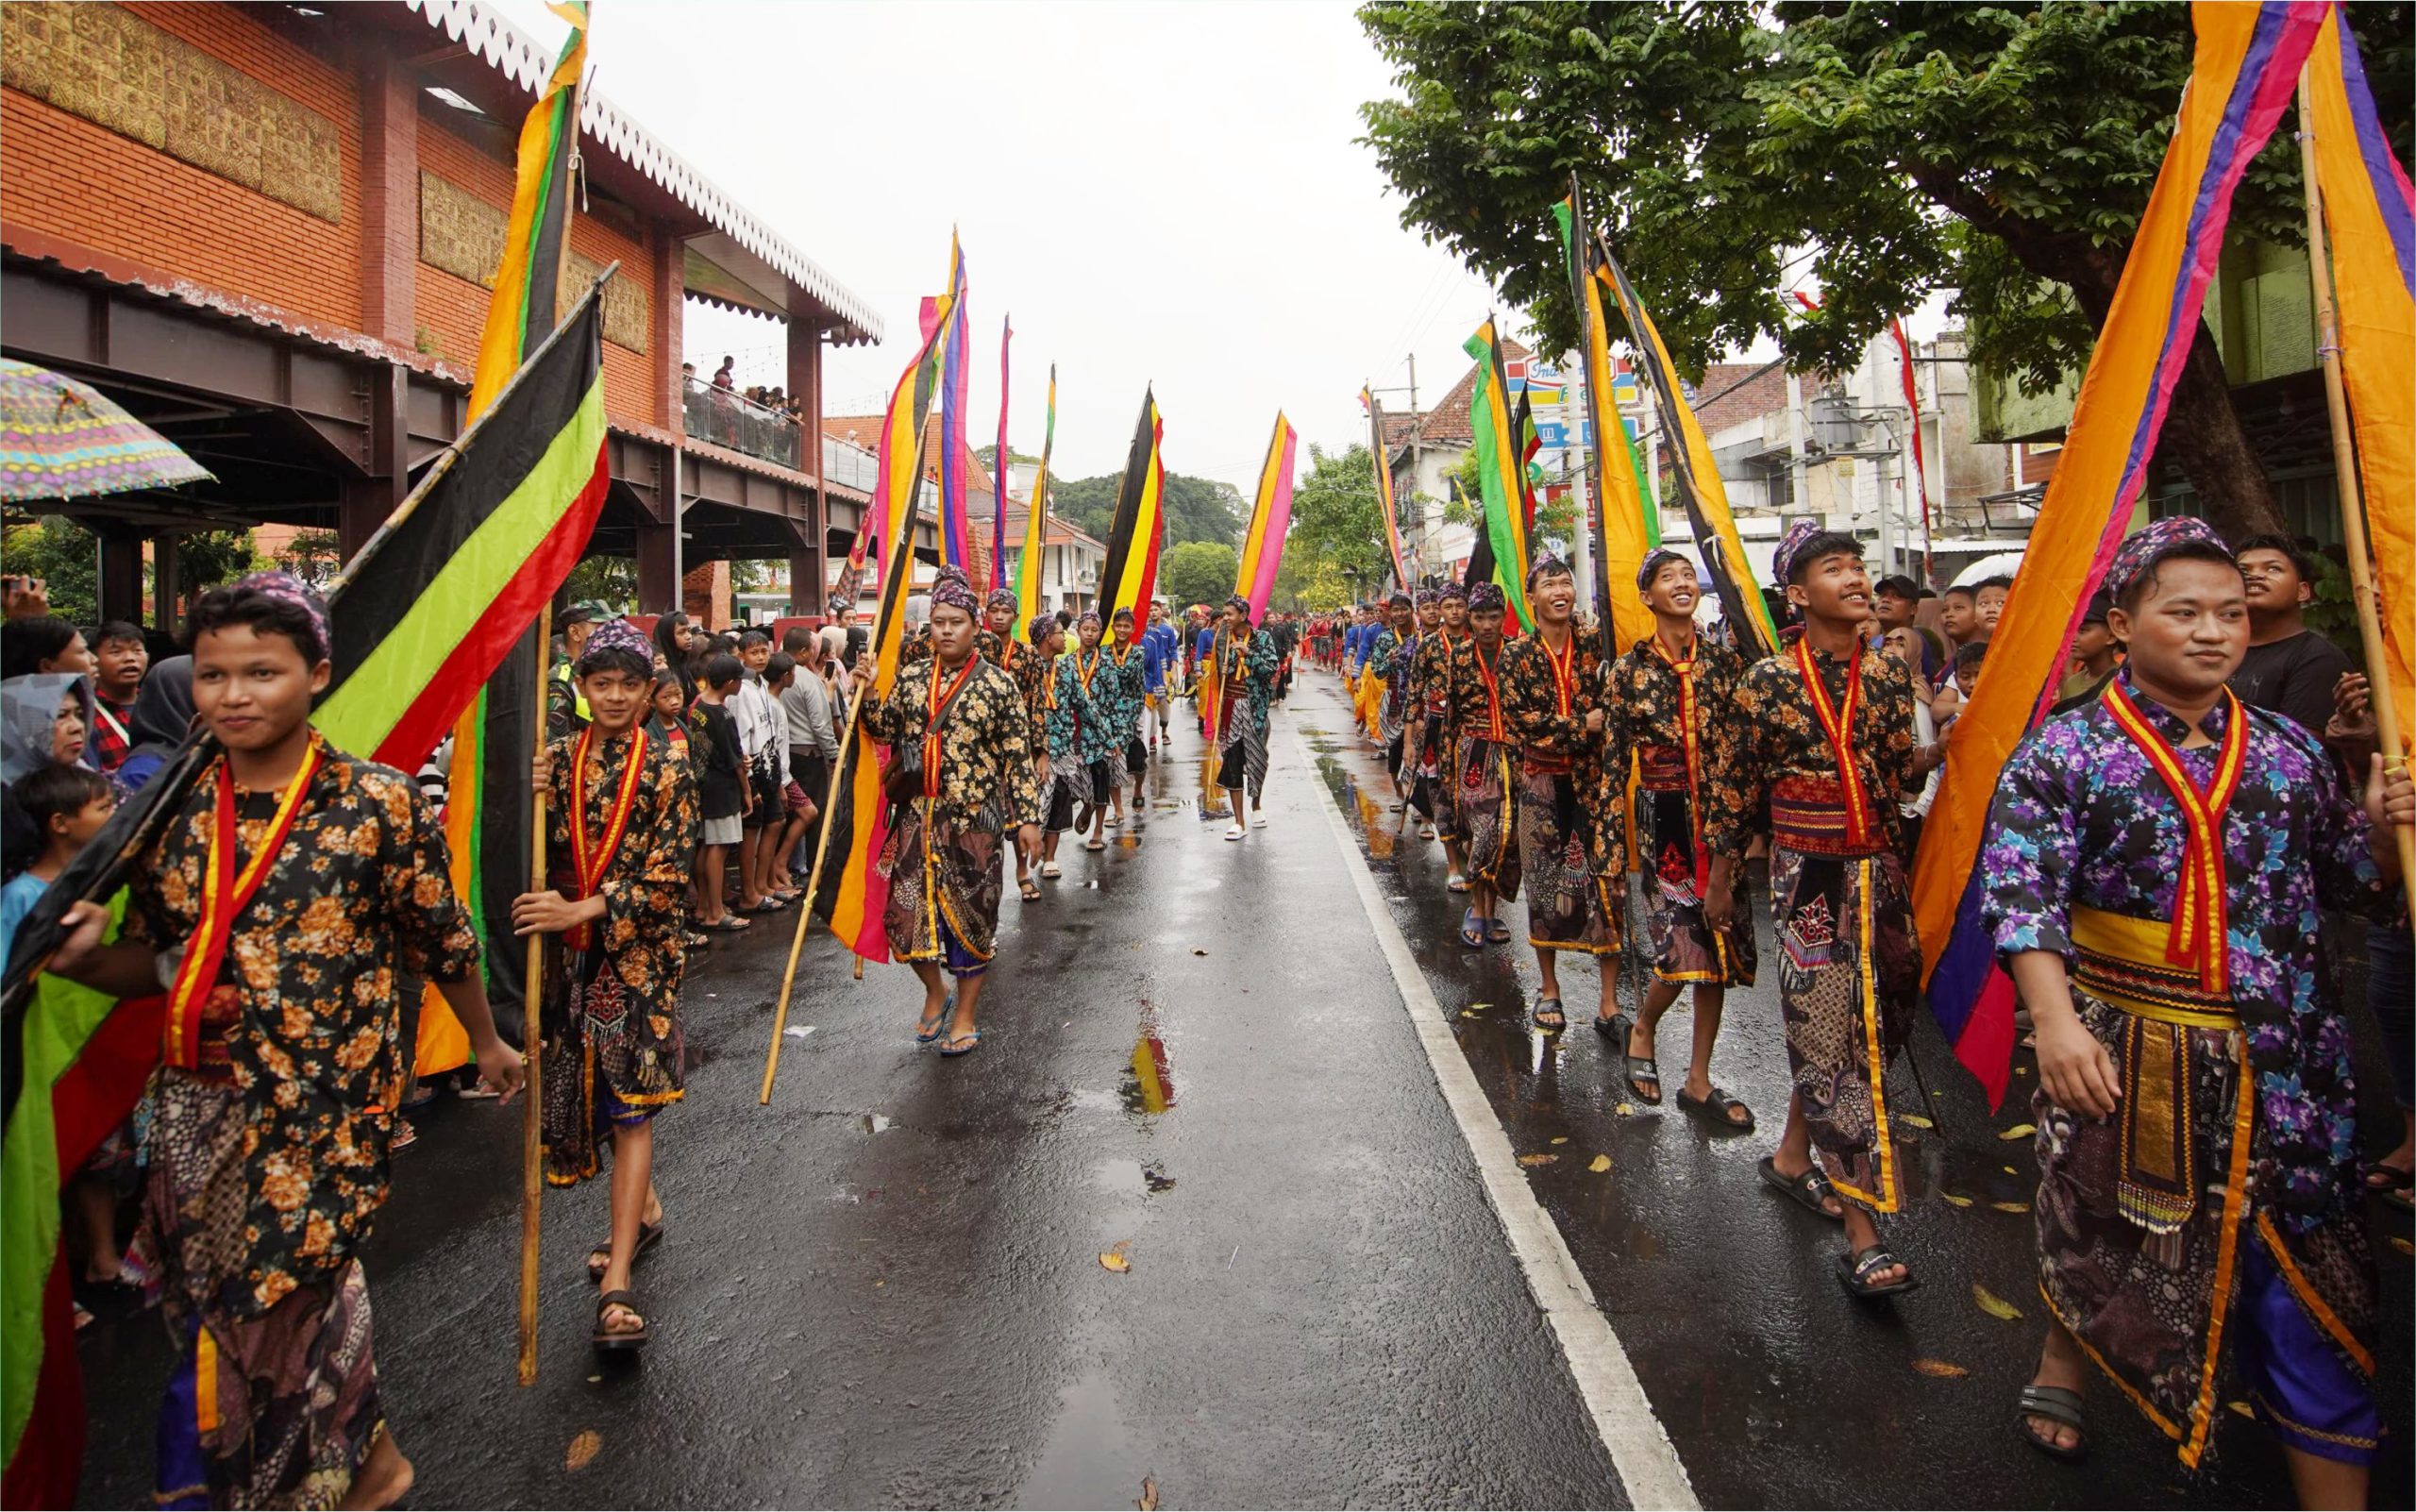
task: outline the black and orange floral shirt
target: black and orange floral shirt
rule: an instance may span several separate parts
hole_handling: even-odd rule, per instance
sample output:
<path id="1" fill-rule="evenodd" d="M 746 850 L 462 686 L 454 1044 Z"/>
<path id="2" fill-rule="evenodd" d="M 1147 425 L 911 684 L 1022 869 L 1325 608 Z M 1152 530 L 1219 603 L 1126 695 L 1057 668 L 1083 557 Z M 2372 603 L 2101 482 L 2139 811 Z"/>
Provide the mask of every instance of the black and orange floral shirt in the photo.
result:
<path id="1" fill-rule="evenodd" d="M 1447 664 L 1446 724 L 1455 737 L 1468 735 L 1514 743 L 1518 737 L 1508 718 L 1507 697 L 1500 681 L 1512 642 L 1500 642 L 1492 652 L 1482 651 L 1472 636 L 1463 641 Z M 1501 705 L 1502 728 L 1497 738 L 1493 727 L 1496 704 Z M 1485 673 L 1492 673 L 1492 687 L 1489 693 Z"/>
<path id="2" fill-rule="evenodd" d="M 1051 670 L 1049 660 L 1031 646 L 1019 641 L 998 638 L 994 655 L 992 647 L 982 646 L 979 652 L 1006 671 L 1015 681 L 1024 703 L 1029 726 L 1028 737 L 1034 760 L 1046 754 L 1049 748 L 1048 727 L 1047 688 Z"/>
<path id="3" fill-rule="evenodd" d="M 1017 685 L 1009 675 L 977 654 L 961 689 L 941 708 L 938 811 L 945 825 L 997 833 L 1026 823 L 1039 824 L 1043 813 L 1028 718 Z M 929 726 L 932 677 L 956 675 L 928 658 L 899 670 L 885 699 L 866 690 L 861 716 L 867 733 L 893 748 L 922 743 Z"/>
<path id="4" fill-rule="evenodd" d="M 1652 636 L 1647 636 L 1611 664 L 1604 674 L 1605 744 L 1603 765 L 1606 780 L 1623 788 L 1634 755 L 1642 748 L 1664 747 L 1683 750 L 1686 744 L 1680 675 Z M 1747 664 L 1737 652 L 1699 633 L 1691 655 L 1697 758 L 1703 779 L 1710 777 L 1722 711 L 1728 708 Z"/>
<path id="5" fill-rule="evenodd" d="M 450 882 L 448 851 L 436 814 L 410 775 L 327 748 L 284 843 L 231 932 L 219 985 L 234 988 L 240 1008 L 226 1033 L 231 1080 L 246 1117 L 242 1154 L 247 1246 L 219 1281 L 221 1303 L 242 1317 L 262 1314 L 296 1287 L 334 1277 L 370 1235 L 374 1213 L 386 1198 L 388 1138 L 404 1075 L 398 1040 L 407 981 L 456 982 L 478 968 L 479 942 Z M 162 949 L 190 941 L 199 915 L 217 792 L 213 766 L 141 860 L 132 882 L 126 937 Z M 277 794 L 237 795 L 238 869 L 267 835 Z"/>
<path id="6" fill-rule="evenodd" d="M 1790 649 L 1753 664 L 1738 680 L 1718 725 L 1720 735 L 1703 781 L 1703 839 L 1713 852 L 1741 855 L 1758 827 L 1771 788 L 1788 778 L 1834 784 L 1839 769 Z M 1892 656 L 1866 650 L 1861 656 L 1861 692 L 1849 733 L 1858 772 L 1890 847 L 1901 846 L 1901 806 L 1917 755 L 1910 675 Z M 1816 649 L 1810 654 L 1833 706 L 1843 712 L 1849 662 Z"/>
<path id="7" fill-rule="evenodd" d="M 1568 760 L 1575 769 L 1588 770 L 1601 758 L 1602 737 L 1584 731 L 1587 715 L 1601 706 L 1602 663 L 1591 633 L 1581 624 L 1571 624 L 1568 671 L 1569 696 L 1565 714 L 1552 656 L 1540 634 L 1522 636 L 1504 645 L 1498 673 L 1504 715 L 1511 738 L 1533 757 Z"/>
<path id="8" fill-rule="evenodd" d="M 686 962 L 684 917 L 701 822 L 698 786 L 690 763 L 671 743 L 650 733 L 623 835 L 596 889 L 607 904 L 605 916 L 590 931 L 596 945 L 628 989 L 631 1002 L 649 1014 L 667 1015 L 675 1010 Z M 577 897 L 570 830 L 572 776 L 578 735 L 550 741 L 549 851 L 554 882 L 569 897 Z M 583 789 L 587 837 L 602 842 L 627 769 L 631 738 L 628 734 L 591 741 Z"/>

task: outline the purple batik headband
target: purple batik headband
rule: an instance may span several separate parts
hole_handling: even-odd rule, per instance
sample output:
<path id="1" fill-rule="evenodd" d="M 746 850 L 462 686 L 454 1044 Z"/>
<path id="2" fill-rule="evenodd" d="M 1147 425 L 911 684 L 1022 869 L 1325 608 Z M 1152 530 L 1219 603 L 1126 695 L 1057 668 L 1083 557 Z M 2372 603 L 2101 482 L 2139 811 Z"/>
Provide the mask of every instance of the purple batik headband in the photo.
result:
<path id="1" fill-rule="evenodd" d="M 1648 552 L 1638 570 L 1636 583 L 1639 592 L 1649 589 L 1660 568 L 1670 562 L 1690 563 L 1682 553 L 1665 548 L 1656 548 Z"/>
<path id="2" fill-rule="evenodd" d="M 2228 561 L 2234 554 L 2219 534 L 2203 520 L 2190 516 L 2171 516 L 2156 521 L 2126 538 L 2119 546 L 2108 568 L 2104 586 L 2110 598 L 2119 601 L 2139 580 L 2153 571 L 2159 562 L 2183 547 L 2211 547 Z"/>
<path id="3" fill-rule="evenodd" d="M 1773 580 L 1783 594 L 1791 581 L 1795 558 L 1802 548 L 1816 536 L 1826 533 L 1822 525 L 1811 520 L 1800 520 L 1786 531 L 1773 556 Z"/>
<path id="4" fill-rule="evenodd" d="M 626 619 L 616 618 L 601 624 L 591 633 L 581 651 L 578 666 L 583 670 L 608 653 L 617 651 L 629 652 L 645 664 L 651 665 L 656 648 L 647 635 Z"/>
<path id="5" fill-rule="evenodd" d="M 965 573 L 959 568 L 948 566 L 941 568 L 930 594 L 930 600 L 934 607 L 945 605 L 962 610 L 969 614 L 979 613 L 981 602 Z"/>
<path id="6" fill-rule="evenodd" d="M 1486 581 L 1470 586 L 1467 591 L 1470 613 L 1486 611 L 1503 611 L 1506 607 L 1506 599 L 1502 589 L 1496 583 Z"/>
<path id="7" fill-rule="evenodd" d="M 307 613 L 318 641 L 322 658 L 331 654 L 332 643 L 325 599 L 315 591 L 291 573 L 272 570 L 255 573 L 239 580 L 233 586 L 237 591 L 248 590 L 260 596 L 296 605 Z"/>

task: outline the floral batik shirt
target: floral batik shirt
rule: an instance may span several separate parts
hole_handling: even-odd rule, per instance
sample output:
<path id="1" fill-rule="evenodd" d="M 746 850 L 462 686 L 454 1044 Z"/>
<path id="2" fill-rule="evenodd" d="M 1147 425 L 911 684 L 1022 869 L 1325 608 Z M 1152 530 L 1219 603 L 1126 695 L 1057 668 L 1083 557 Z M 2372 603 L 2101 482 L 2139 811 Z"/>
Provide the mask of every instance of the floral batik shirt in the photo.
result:
<path id="1" fill-rule="evenodd" d="M 2370 824 L 2316 737 L 2284 717 L 2243 705 L 2250 722 L 2243 773 L 2222 819 L 2229 991 L 2245 1027 L 2257 1084 L 2254 1187 L 2287 1228 L 2308 1229 L 2362 1200 L 2350 1177 L 2359 1158 L 2350 1032 L 2332 993 L 2322 911 L 2346 910 L 2387 924 L 2394 916 L 2394 890 L 2383 887 L 2369 844 Z M 2000 955 L 2053 950 L 2072 961 L 2069 911 L 2077 904 L 2133 918 L 2172 919 L 2188 833 L 2179 805 L 2149 760 L 2100 701 L 2048 719 L 2019 747 L 2004 769 L 1980 855 L 1984 918 Z M 2201 726 L 2214 744 L 2184 749 L 2185 722 L 2134 688 L 2125 672 L 2119 675 L 2147 724 L 2165 737 L 2194 784 L 2209 783 L 2230 712 L 2219 703 Z"/>
<path id="2" fill-rule="evenodd" d="M 1008 673 L 976 656 L 963 685 L 940 710 L 939 789 L 935 828 L 946 826 L 996 832 L 1043 819 L 1042 803 L 1020 692 Z M 885 699 L 867 690 L 861 716 L 868 734 L 893 748 L 921 744 L 928 731 L 932 678 L 953 679 L 954 674 L 929 658 L 900 671 Z"/>
<path id="3" fill-rule="evenodd" d="M 685 966 L 685 913 L 700 824 L 698 789 L 690 763 L 667 742 L 650 734 L 622 836 L 596 889 L 606 902 L 606 915 L 591 928 L 595 943 L 627 988 L 631 1001 L 649 1015 L 668 1015 L 675 1010 Z M 584 783 L 585 834 L 597 843 L 604 839 L 627 768 L 631 738 L 626 735 L 592 740 Z M 557 883 L 570 882 L 574 853 L 570 832 L 572 769 L 579 737 L 573 735 L 550 742 L 550 853 Z"/>
<path id="4" fill-rule="evenodd" d="M 1686 744 L 1681 679 L 1653 636 L 1647 636 L 1610 664 L 1605 673 L 1603 702 L 1606 712 L 1604 780 L 1623 792 L 1633 755 L 1642 747 L 1666 747 L 1682 750 Z M 1692 653 L 1695 736 L 1701 779 L 1709 779 L 1720 712 L 1728 707 L 1747 665 L 1736 652 L 1698 633 Z"/>
<path id="5" fill-rule="evenodd" d="M 231 931 L 219 983 L 236 989 L 241 1019 L 227 1032 L 231 1082 L 243 1110 L 243 1179 L 249 1216 L 243 1252 L 224 1257 L 229 1271 L 213 1278 L 221 1303 L 240 1317 L 262 1314 L 298 1286 L 332 1279 L 351 1261 L 387 1194 L 388 1133 L 404 1077 L 398 1044 L 404 981 L 457 982 L 478 968 L 479 942 L 451 883 L 447 848 L 436 815 L 411 776 L 325 748 L 285 840 Z M 135 870 L 126 936 L 161 949 L 190 942 L 200 912 L 217 796 L 214 765 L 176 812 Z M 277 794 L 237 795 L 238 871 L 268 833 Z"/>
<path id="6" fill-rule="evenodd" d="M 1030 645 L 1018 641 L 1000 640 L 994 655 L 986 647 L 980 652 L 1008 672 L 1015 681 L 1023 700 L 1030 728 L 1029 736 L 1035 760 L 1049 751 L 1049 721 L 1046 696 L 1051 666 L 1049 661 Z"/>
<path id="7" fill-rule="evenodd" d="M 1780 781 L 1792 778 L 1835 784 L 1838 777 L 1837 763 L 1790 650 L 1753 663 L 1737 680 L 1717 726 L 1719 736 L 1703 781 L 1704 839 L 1712 852 L 1741 856 L 1754 832 L 1762 826 L 1770 792 Z M 1889 846 L 1900 841 L 1901 804 L 1917 755 L 1910 675 L 1893 657 L 1867 650 L 1861 655 L 1861 690 L 1848 734 L 1867 798 Z M 1810 654 L 1833 706 L 1843 712 L 1850 662 L 1814 648 Z"/>

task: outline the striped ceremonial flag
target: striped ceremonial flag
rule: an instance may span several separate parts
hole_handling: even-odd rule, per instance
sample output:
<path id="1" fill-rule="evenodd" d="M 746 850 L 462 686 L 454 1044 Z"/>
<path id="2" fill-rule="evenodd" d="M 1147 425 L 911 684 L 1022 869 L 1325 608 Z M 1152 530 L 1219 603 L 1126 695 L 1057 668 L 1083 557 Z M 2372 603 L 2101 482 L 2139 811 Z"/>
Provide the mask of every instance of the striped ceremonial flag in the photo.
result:
<path id="1" fill-rule="evenodd" d="M 1514 428 L 1495 322 L 1490 316 L 1464 344 L 1475 363 L 1475 380 L 1469 410 L 1486 524 L 1480 535 L 1489 546 L 1494 578 L 1502 584 L 1517 626 L 1530 631 L 1535 623 L 1526 596 L 1525 580 L 1529 558 L 1528 522 L 1522 445 Z"/>
<path id="2" fill-rule="evenodd" d="M 1590 244 L 1578 231 L 1579 206 L 1573 185 L 1571 197 L 1554 206 L 1572 293 L 1581 317 L 1584 394 L 1594 442 L 1592 447 L 1595 509 L 1591 540 L 1598 581 L 1594 586 L 1606 662 L 1653 632 L 1653 618 L 1634 588 L 1635 579 L 1651 546 L 1638 472 L 1620 417 L 1612 407 L 1607 328 L 1599 283 L 1590 275 Z"/>
<path id="3" fill-rule="evenodd" d="M 1008 439 L 1009 418 L 1009 351 L 1013 334 L 1010 315 L 1002 320 L 999 370 L 1001 385 L 998 428 L 994 456 L 994 528 L 988 585 L 993 591 L 1002 585 L 1006 552 L 1004 535 L 1011 460 Z"/>
<path id="4" fill-rule="evenodd" d="M 939 416 L 940 546 L 942 562 L 972 575 L 975 564 L 968 480 L 965 448 L 969 366 L 966 335 L 966 270 L 960 241 L 952 230 L 947 295 L 925 298 L 922 308 L 923 334 L 927 342 L 940 334 L 944 366 L 938 399 Z"/>
<path id="5" fill-rule="evenodd" d="M 1643 371 L 1662 415 L 1662 432 L 1673 438 L 1669 456 L 1681 501 L 1692 526 L 1703 566 L 1749 661 L 1777 650 L 1777 630 L 1758 590 L 1704 433 L 1682 391 L 1672 362 L 1652 320 L 1607 245 L 1596 235 L 1597 277 L 1610 289 L 1623 311 Z"/>
<path id="6" fill-rule="evenodd" d="M 1990 642 L 1988 666 L 1949 737 L 1950 753 L 1917 856 L 1913 897 L 1931 1007 L 1959 1060 L 1998 1101 L 2008 1084 L 2016 996 L 1980 917 L 1979 848 L 2001 772 L 2012 750 L 2051 707 L 2080 617 L 2132 520 L 2176 378 L 2199 326 L 2204 297 L 2215 274 L 2234 190 L 2281 116 L 2327 8 L 2321 4 L 2201 4 L 2192 7 L 2197 47 L 2173 135 L 2076 398 L 2060 458 L 2030 535 L 2029 549 Z M 2405 410 L 2389 422 L 2406 427 Z"/>
<path id="7" fill-rule="evenodd" d="M 1096 603 L 1103 620 L 1111 619 L 1116 609 L 1139 605 L 1152 581 L 1162 530 L 1162 476 L 1160 451 L 1163 425 L 1151 390 L 1147 390 L 1122 477 Z"/>
<path id="8" fill-rule="evenodd" d="M 2416 735 L 2416 626 L 2408 608 L 2416 599 L 2416 429 L 2408 422 L 2416 411 L 2416 193 L 2384 133 L 2354 39 L 2338 9 L 2327 15 L 2308 60 L 2307 93 L 2314 126 L 2314 157 L 2334 277 L 2341 374 L 2351 413 L 2364 517 L 2375 571 L 2385 664 L 2375 680 L 2378 690 L 2387 685 L 2403 746 Z"/>
<path id="9" fill-rule="evenodd" d="M 1018 561 L 1016 587 L 1018 609 L 1015 635 L 1029 642 L 1029 624 L 1040 612 L 1040 586 L 1045 555 L 1045 527 L 1049 469 L 1053 448 L 1055 396 L 1055 376 L 1053 362 L 1049 371 L 1044 445 L 1031 496 L 1024 546 Z"/>
<path id="10" fill-rule="evenodd" d="M 1279 411 L 1259 482 L 1251 518 L 1240 555 L 1234 592 L 1250 600 L 1253 625 L 1263 620 L 1279 571 L 1290 517 L 1299 433 Z"/>
<path id="11" fill-rule="evenodd" d="M 1406 589 L 1412 585 L 1399 529 L 1396 496 L 1389 462 L 1388 447 L 1384 438 L 1381 407 L 1370 387 L 1363 387 L 1362 398 L 1368 416 L 1370 430 L 1370 445 L 1376 488 L 1384 528 L 1388 557 L 1398 585 Z"/>
<path id="12" fill-rule="evenodd" d="M 925 307 L 939 317 L 923 322 L 924 343 L 893 392 L 881 431 L 873 514 L 886 522 L 881 586 L 868 647 L 876 662 L 872 686 L 877 696 L 886 697 L 895 682 L 903 644 L 903 605 L 910 591 L 927 428 L 935 389 L 944 378 L 945 344 L 953 295 L 944 295 Z M 846 795 L 833 820 L 846 826 L 847 842 L 830 913 L 831 932 L 857 956 L 881 963 L 891 958 L 883 919 L 891 882 L 875 865 L 888 836 L 888 804 L 882 789 L 881 759 L 862 735 L 851 714 L 832 792 Z"/>

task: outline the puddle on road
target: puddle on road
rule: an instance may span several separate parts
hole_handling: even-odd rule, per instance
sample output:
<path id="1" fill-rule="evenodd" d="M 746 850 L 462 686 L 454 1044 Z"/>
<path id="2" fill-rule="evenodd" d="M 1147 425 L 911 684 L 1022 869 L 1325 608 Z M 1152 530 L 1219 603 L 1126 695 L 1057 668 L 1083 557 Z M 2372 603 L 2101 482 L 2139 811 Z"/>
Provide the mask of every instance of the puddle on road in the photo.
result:
<path id="1" fill-rule="evenodd" d="M 1176 1098 L 1170 1057 L 1159 1035 L 1154 1014 L 1144 1010 L 1141 1031 L 1133 1048 L 1128 1069 L 1119 1088 L 1123 1108 L 1129 1113 L 1150 1117 L 1166 1113 L 1175 1105 Z"/>
<path id="2" fill-rule="evenodd" d="M 1014 1506 L 1043 1508 L 1120 1508 L 1132 1506 L 1148 1467 L 1138 1462 L 1131 1436 L 1116 1406 L 1116 1392 L 1102 1370 L 1092 1370 L 1061 1393 L 1061 1412 L 1038 1458 L 1015 1493 Z"/>
<path id="3" fill-rule="evenodd" d="M 1100 1162 L 1095 1168 L 1095 1181 L 1101 1188 L 1116 1193 L 1130 1193 L 1137 1190 L 1149 1195 L 1158 1195 L 1175 1188 L 1178 1180 L 1165 1174 L 1163 1167 L 1155 1163 L 1146 1164 L 1136 1160 L 1115 1158 Z"/>

